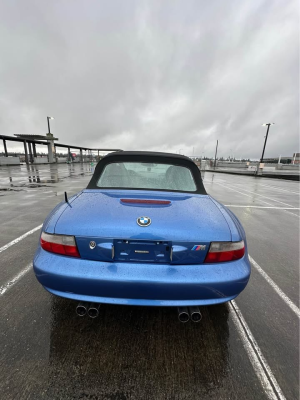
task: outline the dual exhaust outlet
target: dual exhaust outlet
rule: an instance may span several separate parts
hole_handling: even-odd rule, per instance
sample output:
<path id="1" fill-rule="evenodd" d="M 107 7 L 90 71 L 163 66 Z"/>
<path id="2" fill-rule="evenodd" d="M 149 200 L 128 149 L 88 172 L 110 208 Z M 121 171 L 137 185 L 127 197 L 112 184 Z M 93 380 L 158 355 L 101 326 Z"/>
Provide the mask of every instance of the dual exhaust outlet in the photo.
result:
<path id="1" fill-rule="evenodd" d="M 195 306 L 191 306 L 193 307 L 178 307 L 178 318 L 180 322 L 185 323 L 189 321 L 191 318 L 191 321 L 196 322 L 200 322 L 202 318 L 202 315 L 199 309 L 199 307 Z"/>
<path id="2" fill-rule="evenodd" d="M 199 307 L 195 306 L 191 307 L 178 307 L 178 318 L 180 322 L 185 323 L 189 321 L 191 318 L 191 321 L 196 322 L 200 322 L 202 318 L 201 311 L 200 313 Z M 101 304 L 95 303 L 91 303 L 81 302 L 76 306 L 76 311 L 77 315 L 82 317 L 86 315 L 87 315 L 91 318 L 95 318 L 99 316 L 99 311 Z"/>
<path id="3" fill-rule="evenodd" d="M 86 315 L 86 314 L 91 318 L 95 318 L 99 316 L 99 311 L 101 304 L 93 303 L 89 303 L 81 302 L 77 305 L 76 310 L 77 315 L 82 317 Z"/>

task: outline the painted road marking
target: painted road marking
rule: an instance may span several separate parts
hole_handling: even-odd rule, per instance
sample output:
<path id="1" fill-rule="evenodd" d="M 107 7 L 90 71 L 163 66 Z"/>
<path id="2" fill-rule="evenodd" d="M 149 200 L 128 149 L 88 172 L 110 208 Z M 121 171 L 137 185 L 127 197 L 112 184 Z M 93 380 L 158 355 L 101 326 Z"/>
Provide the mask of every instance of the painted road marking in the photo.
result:
<path id="1" fill-rule="evenodd" d="M 253 196 L 251 196 L 245 193 L 243 193 L 235 189 L 229 187 L 225 185 L 215 182 L 217 184 L 225 188 L 236 192 L 240 194 L 245 196 L 250 197 L 253 199 Z M 270 206 L 273 206 L 273 204 L 272 204 L 260 199 L 257 199 L 258 202 L 261 202 L 266 204 Z M 295 216 L 299 217 L 299 215 L 295 214 L 294 213 L 287 210 L 283 210 L 285 213 L 290 214 L 294 216 Z"/>
<path id="2" fill-rule="evenodd" d="M 42 224 L 36 227 L 24 234 L 12 241 L 0 248 L 0 253 L 17 243 L 33 233 L 41 229 L 42 225 Z"/>
<path id="3" fill-rule="evenodd" d="M 16 283 L 32 268 L 32 263 L 31 263 L 28 265 L 12 279 L 2 286 L 0 288 L 0 295 L 2 295 Z"/>
<path id="4" fill-rule="evenodd" d="M 294 207 L 285 207 L 267 206 L 263 206 L 245 205 L 236 205 L 231 204 L 227 205 L 224 206 L 228 207 L 246 208 L 250 208 L 267 209 L 271 209 L 288 210 L 300 210 L 300 208 Z"/>
<path id="5" fill-rule="evenodd" d="M 285 400 L 285 397 L 272 372 L 271 369 L 263 355 L 247 324 L 242 314 L 235 301 L 234 300 L 229 303 L 229 305 L 232 311 L 231 315 L 234 323 L 242 339 L 244 347 L 248 355 L 249 359 L 260 382 L 267 396 L 271 400 Z M 2 286 L 0 288 L 0 295 L 2 295 L 22 278 L 32 267 L 32 262 L 30 264 L 12 279 Z"/>
<path id="6" fill-rule="evenodd" d="M 240 190 L 243 190 L 245 192 L 251 193 L 256 195 L 267 199 L 272 201 L 277 202 L 290 207 L 293 207 L 293 205 L 288 204 L 281 201 L 277 200 L 274 199 L 258 193 L 253 191 L 251 191 L 247 190 L 243 188 Z M 235 187 L 235 184 L 231 184 L 234 185 Z"/>
<path id="7" fill-rule="evenodd" d="M 249 256 L 250 262 L 267 281 L 273 288 L 277 293 L 285 302 L 296 314 L 300 319 L 300 311 L 299 309 L 289 298 L 276 284 L 267 274 L 255 261 L 249 254 Z M 31 234 L 35 232 L 41 228 L 42 224 L 35 228 L 0 248 L 0 253 L 2 252 L 13 245 L 17 243 Z M 281 207 L 273 207 L 251 206 L 240 206 L 228 205 L 226 206 L 237 207 L 244 207 L 261 208 L 265 208 L 269 209 L 270 208 L 281 209 Z M 21 274 L 22 277 L 22 271 L 20 274 Z"/>
<path id="8" fill-rule="evenodd" d="M 235 301 L 234 300 L 229 303 L 229 305 L 232 311 L 231 315 L 234 323 L 242 339 L 244 347 L 248 355 L 249 359 L 260 382 L 267 396 L 271 400 L 286 400 L 286 399 L 271 370 L 248 326 L 242 314 Z M 12 279 L 2 286 L 0 288 L 0 295 L 2 295 L 19 281 L 32 267 L 32 263 L 30 263 L 18 274 Z M 256 263 L 250 256 L 251 262 Z"/>
<path id="9" fill-rule="evenodd" d="M 260 186 L 271 188 L 276 190 L 281 191 L 288 192 L 289 194 L 291 193 L 295 194 L 300 195 L 300 194 L 299 190 L 298 192 L 294 192 L 288 189 L 285 189 L 277 187 L 266 185 L 260 184 Z"/>
<path id="10" fill-rule="evenodd" d="M 290 299 L 277 285 L 269 276 L 257 263 L 249 254 L 249 259 L 251 263 L 257 270 L 265 279 L 271 286 L 282 299 L 291 309 L 300 319 L 300 310 Z"/>
<path id="11" fill-rule="evenodd" d="M 249 197 L 253 199 L 253 196 L 243 193 L 235 189 L 231 188 L 226 185 L 215 182 L 217 184 L 225 188 L 236 192 L 242 195 Z M 272 204 L 260 199 L 259 199 L 256 201 L 264 203 L 270 206 L 274 206 Z"/>
<path id="12" fill-rule="evenodd" d="M 267 396 L 271 400 L 284 400 L 286 399 L 278 383 L 261 351 L 244 318 L 242 314 L 235 301 L 233 299 L 229 304 L 232 312 L 230 315 L 232 316 L 234 324 L 240 335 L 242 339 L 244 347 L 248 355 L 249 359 L 258 378 Z"/>

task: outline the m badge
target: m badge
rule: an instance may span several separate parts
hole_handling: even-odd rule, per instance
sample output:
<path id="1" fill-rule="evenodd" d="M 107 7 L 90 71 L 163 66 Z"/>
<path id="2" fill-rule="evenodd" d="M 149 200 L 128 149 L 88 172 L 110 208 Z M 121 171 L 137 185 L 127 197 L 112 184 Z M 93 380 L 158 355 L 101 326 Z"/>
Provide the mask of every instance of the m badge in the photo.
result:
<path id="1" fill-rule="evenodd" d="M 195 251 L 204 250 L 206 249 L 206 245 L 194 245 L 192 249 L 190 250 Z"/>

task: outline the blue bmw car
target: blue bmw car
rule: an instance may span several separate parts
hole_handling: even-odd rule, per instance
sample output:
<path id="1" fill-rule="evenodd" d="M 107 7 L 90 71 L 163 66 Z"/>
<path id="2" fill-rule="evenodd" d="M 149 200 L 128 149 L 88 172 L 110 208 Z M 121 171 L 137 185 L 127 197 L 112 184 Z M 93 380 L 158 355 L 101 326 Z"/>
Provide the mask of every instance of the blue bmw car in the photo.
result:
<path id="1" fill-rule="evenodd" d="M 231 211 L 207 194 L 203 185 L 200 171 L 192 160 L 182 155 L 151 152 L 113 152 L 104 157 L 97 165 L 87 188 L 58 205 L 45 220 L 33 264 L 36 277 L 46 290 L 55 295 L 75 300 L 79 303 L 76 308 L 78 315 L 98 316 L 100 303 L 147 306 L 177 306 L 179 319 L 184 323 L 191 318 L 195 322 L 201 319 L 199 306 L 223 303 L 234 299 L 247 285 L 250 275 L 250 270 L 245 233 L 238 219 Z"/>

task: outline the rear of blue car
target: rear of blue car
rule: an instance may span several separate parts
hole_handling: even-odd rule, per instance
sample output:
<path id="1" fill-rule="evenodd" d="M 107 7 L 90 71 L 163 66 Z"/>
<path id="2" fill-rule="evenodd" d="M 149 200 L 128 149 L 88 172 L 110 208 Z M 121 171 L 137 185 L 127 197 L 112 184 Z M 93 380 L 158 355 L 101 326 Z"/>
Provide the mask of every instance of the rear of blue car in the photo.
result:
<path id="1" fill-rule="evenodd" d="M 205 193 L 193 188 L 186 170 L 182 175 L 178 185 L 189 185 L 182 190 L 172 187 L 170 189 L 141 187 L 140 177 L 151 176 L 146 185 L 153 185 L 155 174 L 161 176 L 170 172 L 170 163 L 141 163 L 138 170 L 131 160 L 130 167 L 125 162 L 126 176 L 126 187 L 120 187 L 120 181 L 112 179 L 121 172 L 116 166 L 111 170 L 115 175 L 101 181 L 98 187 L 89 187 L 58 207 L 44 223 L 39 246 L 34 259 L 34 270 L 38 280 L 48 291 L 56 295 L 84 302 L 158 306 L 193 306 L 223 303 L 236 297 L 246 286 L 250 275 L 250 267 L 244 230 L 237 219 L 225 208 Z M 175 176 L 173 167 L 172 185 L 181 171 L 177 168 Z M 106 165 L 117 162 L 109 159 Z M 191 176 L 196 173 L 191 166 Z M 169 182 L 165 180 L 164 184 L 166 188 Z M 106 186 L 114 181 L 112 187 Z M 128 187 L 131 181 L 134 187 Z"/>

